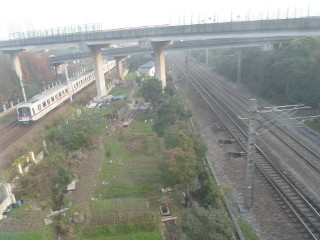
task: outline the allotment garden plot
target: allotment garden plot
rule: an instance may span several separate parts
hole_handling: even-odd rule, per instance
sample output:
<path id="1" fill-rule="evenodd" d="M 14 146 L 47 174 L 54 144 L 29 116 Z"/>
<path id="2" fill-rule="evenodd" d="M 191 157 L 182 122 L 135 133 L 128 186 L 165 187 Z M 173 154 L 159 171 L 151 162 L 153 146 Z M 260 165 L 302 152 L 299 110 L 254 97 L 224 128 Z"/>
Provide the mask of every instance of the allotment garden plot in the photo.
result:
<path id="1" fill-rule="evenodd" d="M 94 197 L 93 196 L 90 209 L 91 214 L 88 219 L 84 234 L 88 239 L 92 239 L 103 234 L 108 239 L 123 239 L 124 234 L 126 239 L 160 239 L 159 220 L 159 211 L 155 200 L 160 193 L 161 186 L 160 175 L 160 164 L 163 160 L 160 144 L 158 139 L 152 131 L 152 126 L 150 122 L 136 121 L 128 128 L 118 128 L 114 135 L 106 137 L 104 149 L 104 157 L 100 172 L 99 180 L 97 184 Z"/>

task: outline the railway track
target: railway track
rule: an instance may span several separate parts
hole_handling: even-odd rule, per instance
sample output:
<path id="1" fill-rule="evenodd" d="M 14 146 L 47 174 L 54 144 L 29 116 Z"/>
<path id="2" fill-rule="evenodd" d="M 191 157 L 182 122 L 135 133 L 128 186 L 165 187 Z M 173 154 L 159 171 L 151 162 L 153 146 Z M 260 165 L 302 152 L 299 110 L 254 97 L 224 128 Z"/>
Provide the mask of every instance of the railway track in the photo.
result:
<path id="1" fill-rule="evenodd" d="M 35 125 L 25 126 L 24 126 L 18 123 L 20 122 L 13 122 L 2 130 L 0 136 L 0 152 L 4 150 L 14 143 L 20 137 L 24 135 L 30 131 L 34 126 Z"/>
<path id="2" fill-rule="evenodd" d="M 292 216 L 298 220 L 310 237 L 310 239 L 320 239 L 320 208 L 294 184 L 270 159 L 274 157 L 274 153 L 267 148 L 263 142 L 263 140 L 257 142 L 265 147 L 256 146 L 257 151 L 255 155 L 256 164 L 257 168 L 282 199 L 292 213 Z M 221 123 L 223 123 L 230 133 L 238 142 L 243 151 L 246 151 L 247 147 L 246 139 L 247 137 L 246 131 L 243 130 L 244 126 L 237 118 L 238 114 L 228 107 L 224 103 L 232 104 L 232 102 L 236 102 L 238 106 L 245 110 L 245 99 L 239 100 L 236 93 L 227 90 L 220 86 L 218 86 L 219 91 L 213 89 L 214 93 L 219 92 L 219 95 L 226 94 L 225 98 L 230 100 L 222 101 L 211 92 L 212 87 L 209 87 L 205 82 L 203 74 L 192 72 L 189 68 L 189 83 L 191 87 L 195 89 L 218 117 Z M 184 66 L 177 59 L 176 65 L 182 74 L 185 72 Z"/>
<path id="3" fill-rule="evenodd" d="M 13 121 L 11 122 L 5 126 L 1 128 L 0 129 L 0 136 L 4 133 L 6 132 L 17 125 L 18 123 L 17 121 Z"/>
<path id="4" fill-rule="evenodd" d="M 306 163 L 318 173 L 320 173 L 320 155 L 300 141 L 283 127 L 277 125 L 273 122 L 271 122 L 272 118 L 267 114 L 262 114 L 258 120 L 259 125 L 258 128 L 264 126 L 267 122 L 269 127 L 265 126 L 264 128 L 272 133 L 276 137 L 281 141 L 303 161 Z M 207 85 L 208 89 L 214 87 L 223 93 L 225 95 L 219 94 L 220 97 L 223 97 L 223 101 L 228 102 L 231 104 L 236 105 L 239 111 L 237 113 L 241 116 L 247 114 L 247 109 L 249 109 L 249 103 L 247 99 L 234 91 L 231 86 L 226 86 L 226 84 L 221 82 L 216 78 L 205 71 L 194 68 L 194 72 L 199 75 L 211 85 Z M 234 112 L 237 109 L 233 108 Z M 192 71 L 189 72 L 192 73 Z"/>

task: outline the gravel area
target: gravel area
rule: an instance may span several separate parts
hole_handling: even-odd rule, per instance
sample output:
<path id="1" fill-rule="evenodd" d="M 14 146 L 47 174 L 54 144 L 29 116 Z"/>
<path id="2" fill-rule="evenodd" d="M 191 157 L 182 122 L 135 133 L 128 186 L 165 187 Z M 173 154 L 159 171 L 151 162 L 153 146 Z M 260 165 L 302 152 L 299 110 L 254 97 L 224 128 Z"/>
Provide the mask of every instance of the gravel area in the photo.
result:
<path id="1" fill-rule="evenodd" d="M 232 204 L 234 214 L 247 220 L 254 228 L 256 232 L 262 240 L 304 239 L 305 236 L 299 230 L 288 214 L 283 211 L 281 202 L 276 199 L 277 197 L 260 174 L 256 173 L 255 178 L 254 203 L 252 208 L 249 212 L 243 213 L 239 213 L 238 205 L 243 203 L 242 193 L 244 188 L 245 158 L 231 159 L 226 159 L 226 153 L 238 150 L 236 145 L 219 146 L 218 140 L 230 138 L 227 133 L 221 132 L 216 134 L 212 132 L 211 127 L 213 123 L 217 122 L 216 118 L 208 107 L 206 107 L 206 103 L 200 99 L 198 94 L 192 91 L 181 94 L 188 96 L 187 103 L 188 107 L 192 109 L 194 118 L 198 121 L 201 129 L 201 135 L 208 147 L 207 158 L 209 163 L 214 167 L 220 183 L 225 190 L 226 194 Z M 180 92 L 185 91 L 185 85 L 181 84 L 176 87 Z"/>

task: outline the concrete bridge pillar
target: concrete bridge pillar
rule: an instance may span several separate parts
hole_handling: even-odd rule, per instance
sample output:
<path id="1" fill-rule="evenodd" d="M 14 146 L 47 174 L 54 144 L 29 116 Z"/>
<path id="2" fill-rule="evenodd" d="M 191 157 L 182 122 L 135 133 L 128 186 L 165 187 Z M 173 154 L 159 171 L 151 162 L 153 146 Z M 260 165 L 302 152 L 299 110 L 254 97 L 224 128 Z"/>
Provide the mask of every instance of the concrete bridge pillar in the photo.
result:
<path id="1" fill-rule="evenodd" d="M 127 58 L 129 58 L 132 56 L 130 55 L 126 56 L 119 56 L 115 57 L 117 70 L 118 75 L 118 79 L 122 82 L 124 81 L 123 74 L 123 66 L 122 61 Z"/>
<path id="2" fill-rule="evenodd" d="M 123 76 L 123 71 L 122 58 L 117 58 L 119 57 L 115 58 L 116 60 L 116 64 L 118 76 L 119 80 L 122 82 L 124 81 Z"/>
<path id="3" fill-rule="evenodd" d="M 101 48 L 104 48 L 110 46 L 110 44 L 105 44 L 103 45 L 90 45 L 88 46 L 92 54 L 93 61 L 94 65 L 95 78 L 97 91 L 97 96 L 98 98 L 103 96 L 107 94 L 105 81 L 103 67 L 102 51 Z"/>
<path id="4" fill-rule="evenodd" d="M 152 42 L 152 46 L 154 49 L 154 53 L 155 71 L 155 75 L 157 79 L 161 81 L 162 85 L 162 88 L 165 88 L 166 84 L 166 80 L 165 63 L 165 57 L 164 46 L 173 44 L 172 43 L 172 41 L 159 41 L 155 42 Z"/>
<path id="5" fill-rule="evenodd" d="M 20 64 L 19 54 L 25 50 L 13 50 L 11 51 L 5 51 L 3 52 L 9 54 L 11 59 L 12 65 L 13 70 L 14 70 L 18 77 L 23 77 L 22 73 L 21 62 Z"/>
<path id="6" fill-rule="evenodd" d="M 55 67 L 55 71 L 57 76 L 62 74 L 62 69 L 61 65 L 56 65 Z"/>

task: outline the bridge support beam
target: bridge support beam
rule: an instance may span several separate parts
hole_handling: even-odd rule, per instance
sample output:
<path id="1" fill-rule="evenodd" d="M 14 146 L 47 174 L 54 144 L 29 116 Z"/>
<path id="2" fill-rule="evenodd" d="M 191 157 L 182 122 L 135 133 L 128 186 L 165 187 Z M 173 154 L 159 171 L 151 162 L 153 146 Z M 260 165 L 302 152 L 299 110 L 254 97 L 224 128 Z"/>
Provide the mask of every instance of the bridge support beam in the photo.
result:
<path id="1" fill-rule="evenodd" d="M 166 86 L 166 81 L 165 62 L 165 57 L 164 46 L 173 44 L 172 43 L 172 41 L 156 41 L 158 42 L 153 42 L 151 43 L 153 48 L 154 48 L 154 53 L 155 71 L 155 75 L 157 79 L 161 81 L 162 87 L 163 88 L 167 87 Z"/>
<path id="2" fill-rule="evenodd" d="M 88 46 L 92 54 L 94 65 L 95 78 L 97 91 L 97 96 L 98 98 L 103 96 L 107 94 L 105 81 L 103 67 L 102 52 L 101 48 L 105 48 L 111 45 L 109 44 L 104 44 L 102 45 L 90 45 Z"/>
<path id="3" fill-rule="evenodd" d="M 123 66 L 122 62 L 124 59 L 129 58 L 132 56 L 130 55 L 126 56 L 120 56 L 114 57 L 116 61 L 116 64 L 118 76 L 119 81 L 123 82 L 124 81 L 123 70 Z"/>

